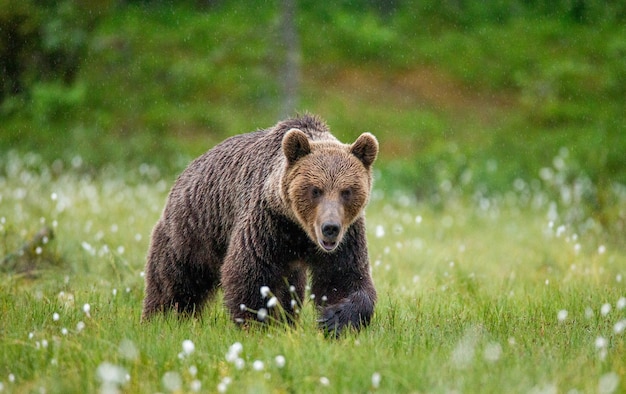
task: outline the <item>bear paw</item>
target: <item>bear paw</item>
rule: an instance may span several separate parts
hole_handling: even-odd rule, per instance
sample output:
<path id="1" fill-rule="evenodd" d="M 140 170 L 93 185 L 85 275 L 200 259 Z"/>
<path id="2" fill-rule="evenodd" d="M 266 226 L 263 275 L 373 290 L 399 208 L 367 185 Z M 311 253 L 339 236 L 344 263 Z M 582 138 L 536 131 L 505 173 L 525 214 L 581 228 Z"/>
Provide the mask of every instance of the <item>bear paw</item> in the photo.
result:
<path id="1" fill-rule="evenodd" d="M 356 304 L 349 299 L 345 299 L 337 303 L 326 307 L 322 310 L 321 317 L 318 321 L 319 327 L 324 331 L 326 335 L 337 337 L 341 334 L 346 327 L 351 327 L 358 330 L 369 323 L 371 316 L 371 310 L 358 308 Z"/>

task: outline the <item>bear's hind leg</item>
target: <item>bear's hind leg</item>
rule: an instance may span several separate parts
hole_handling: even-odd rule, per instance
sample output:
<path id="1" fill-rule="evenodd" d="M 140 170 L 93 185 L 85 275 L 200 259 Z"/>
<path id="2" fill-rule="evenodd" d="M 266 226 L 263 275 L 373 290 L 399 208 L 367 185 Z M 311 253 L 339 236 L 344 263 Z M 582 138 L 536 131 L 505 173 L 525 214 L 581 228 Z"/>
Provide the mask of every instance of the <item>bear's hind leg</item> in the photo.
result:
<path id="1" fill-rule="evenodd" d="M 185 317 L 190 316 L 199 317 L 206 302 L 213 298 L 216 292 L 219 282 L 219 272 L 213 268 L 218 266 L 217 257 L 203 250 L 198 250 L 194 253 L 190 253 L 183 263 L 178 265 L 173 276 L 171 304 L 178 314 Z"/>
<path id="2" fill-rule="evenodd" d="M 206 248 L 197 248 L 193 250 L 172 247 L 170 238 L 163 232 L 159 223 L 154 230 L 146 267 L 146 292 L 142 316 L 142 320 L 148 319 L 156 313 L 163 313 L 173 310 L 183 316 L 199 316 L 206 301 L 213 296 L 219 283 L 219 272 L 215 267 L 219 267 L 219 256 Z"/>

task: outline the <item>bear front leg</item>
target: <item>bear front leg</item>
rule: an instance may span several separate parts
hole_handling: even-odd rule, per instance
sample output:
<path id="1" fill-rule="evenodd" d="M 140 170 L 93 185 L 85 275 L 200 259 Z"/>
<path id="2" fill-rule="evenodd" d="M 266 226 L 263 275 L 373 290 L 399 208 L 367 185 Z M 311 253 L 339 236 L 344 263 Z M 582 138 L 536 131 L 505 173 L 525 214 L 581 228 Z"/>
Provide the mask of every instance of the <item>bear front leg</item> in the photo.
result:
<path id="1" fill-rule="evenodd" d="M 377 298 L 377 294 L 370 275 L 369 262 L 365 240 L 362 223 L 357 222 L 350 230 L 345 243 L 334 253 L 318 257 L 318 261 L 312 264 L 312 292 L 315 296 L 315 301 L 320 313 L 319 325 L 328 334 L 338 336 L 345 328 L 350 327 L 359 330 L 370 323 Z"/>
<path id="2" fill-rule="evenodd" d="M 306 271 L 300 264 L 290 262 L 287 256 L 271 254 L 265 249 L 268 243 L 260 242 L 253 245 L 248 245 L 242 242 L 249 237 L 242 237 L 238 242 L 232 241 L 221 270 L 221 283 L 224 293 L 224 302 L 234 322 L 238 324 L 244 324 L 249 321 L 268 322 L 272 320 L 285 321 L 291 324 L 295 322 L 297 315 L 295 310 L 300 307 L 306 283 Z M 276 247 L 269 250 L 278 250 Z"/>

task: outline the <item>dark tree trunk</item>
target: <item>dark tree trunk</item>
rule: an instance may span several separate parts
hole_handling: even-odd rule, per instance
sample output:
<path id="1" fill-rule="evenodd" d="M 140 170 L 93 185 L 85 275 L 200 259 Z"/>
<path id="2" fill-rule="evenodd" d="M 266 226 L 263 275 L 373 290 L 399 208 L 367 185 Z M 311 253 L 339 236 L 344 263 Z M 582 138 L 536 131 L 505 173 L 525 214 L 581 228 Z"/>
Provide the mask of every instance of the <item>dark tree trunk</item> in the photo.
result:
<path id="1" fill-rule="evenodd" d="M 284 71 L 281 76 L 282 91 L 283 101 L 281 115 L 285 117 L 294 115 L 298 105 L 300 70 L 300 49 L 299 38 L 295 20 L 296 8 L 296 0 L 282 0 L 282 10 L 281 26 L 285 60 L 284 67 Z"/>

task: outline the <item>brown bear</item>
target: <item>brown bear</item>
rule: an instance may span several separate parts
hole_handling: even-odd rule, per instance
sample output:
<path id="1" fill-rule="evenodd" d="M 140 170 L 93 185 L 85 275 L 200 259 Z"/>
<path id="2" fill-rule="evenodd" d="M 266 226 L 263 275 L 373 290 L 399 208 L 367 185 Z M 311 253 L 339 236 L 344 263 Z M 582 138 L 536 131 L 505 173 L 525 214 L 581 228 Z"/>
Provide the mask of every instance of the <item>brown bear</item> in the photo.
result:
<path id="1" fill-rule="evenodd" d="M 358 330 L 370 322 L 377 296 L 371 277 L 365 231 L 364 211 L 372 186 L 372 165 L 378 153 L 378 142 L 373 135 L 363 132 L 352 145 L 341 144 L 321 119 L 311 114 L 283 121 L 271 128 L 229 138 L 192 162 L 174 184 L 163 212 L 153 231 L 145 270 L 146 290 L 142 319 L 146 319 L 158 312 L 172 310 L 182 314 L 197 314 L 219 285 L 223 288 L 225 304 L 235 322 L 244 323 L 250 320 L 264 320 L 267 310 L 273 317 L 282 316 L 292 322 L 305 295 L 308 268 L 311 275 L 311 294 L 321 315 L 320 326 L 329 333 L 338 333 L 348 325 Z M 285 313 L 271 313 L 278 309 L 277 301 Z"/>

